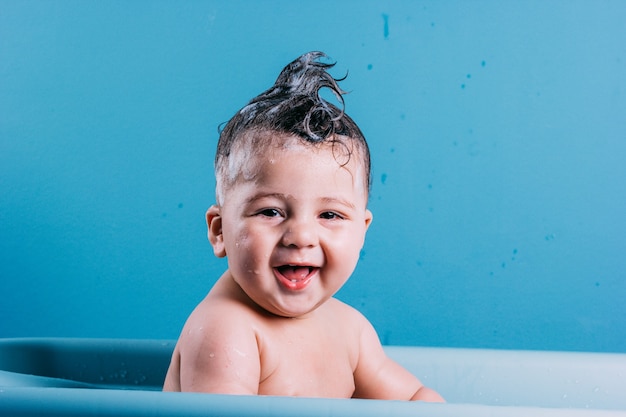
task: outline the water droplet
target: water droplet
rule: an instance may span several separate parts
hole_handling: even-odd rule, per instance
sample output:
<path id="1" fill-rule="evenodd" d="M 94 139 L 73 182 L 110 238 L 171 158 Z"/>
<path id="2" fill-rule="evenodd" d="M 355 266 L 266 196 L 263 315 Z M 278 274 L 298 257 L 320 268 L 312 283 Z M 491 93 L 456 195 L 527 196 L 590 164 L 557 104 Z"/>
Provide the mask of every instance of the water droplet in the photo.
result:
<path id="1" fill-rule="evenodd" d="M 383 13 L 382 16 L 384 21 L 383 34 L 385 39 L 387 39 L 389 35 L 389 23 L 388 19 L 389 17 L 388 15 Z"/>

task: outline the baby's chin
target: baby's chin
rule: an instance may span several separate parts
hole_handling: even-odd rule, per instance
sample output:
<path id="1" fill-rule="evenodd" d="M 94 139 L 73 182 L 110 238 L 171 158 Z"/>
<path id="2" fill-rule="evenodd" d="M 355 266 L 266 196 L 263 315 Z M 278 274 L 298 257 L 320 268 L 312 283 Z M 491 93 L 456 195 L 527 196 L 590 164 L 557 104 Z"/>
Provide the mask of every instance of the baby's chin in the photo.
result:
<path id="1" fill-rule="evenodd" d="M 308 309 L 297 309 L 273 308 L 275 307 L 269 308 L 263 308 L 270 314 L 279 318 L 286 318 L 293 319 L 306 318 L 310 316 L 312 312 L 316 310 L 318 306 Z"/>
<path id="2" fill-rule="evenodd" d="M 315 285 L 307 286 L 303 291 L 292 291 L 278 284 L 270 289 L 260 290 L 254 286 L 241 285 L 241 283 L 235 280 L 241 290 L 247 297 L 249 302 L 259 310 L 271 316 L 285 318 L 307 318 L 332 298 L 334 293 L 325 289 L 320 288 Z"/>
<path id="3" fill-rule="evenodd" d="M 277 317 L 284 318 L 297 319 L 301 318 L 303 319 L 308 317 L 329 299 L 327 298 L 316 303 L 308 303 L 304 302 L 298 303 L 293 301 L 288 305 L 260 305 L 260 307 L 270 314 Z"/>

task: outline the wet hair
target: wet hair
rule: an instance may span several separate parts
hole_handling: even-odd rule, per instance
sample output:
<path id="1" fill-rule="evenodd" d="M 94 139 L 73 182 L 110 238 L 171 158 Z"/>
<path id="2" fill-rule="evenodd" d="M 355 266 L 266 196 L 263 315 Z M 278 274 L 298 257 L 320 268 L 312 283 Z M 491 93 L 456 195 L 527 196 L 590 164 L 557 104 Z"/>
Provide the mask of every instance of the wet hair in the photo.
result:
<path id="1" fill-rule="evenodd" d="M 357 125 L 344 111 L 345 105 L 343 96 L 346 92 L 339 87 L 338 82 L 346 78 L 335 79 L 326 71 L 336 64 L 319 61 L 327 57 L 324 53 L 315 51 L 304 54 L 289 64 L 283 69 L 272 87 L 254 98 L 233 116 L 221 130 L 215 160 L 218 204 L 220 204 L 222 189 L 225 181 L 234 182 L 234 161 L 229 160 L 232 153 L 242 146 L 250 147 L 246 152 L 249 156 L 260 151 L 259 147 L 266 146 L 281 138 L 298 137 L 304 144 L 317 145 L 327 143 L 331 144 L 336 158 L 335 147 L 341 146 L 341 158 L 340 165 L 346 165 L 356 150 L 362 161 L 365 172 L 365 186 L 368 193 L 370 188 L 371 165 L 369 149 L 363 134 Z M 320 92 L 323 88 L 330 89 L 341 105 L 341 109 L 321 97 Z M 232 177 L 227 179 L 229 170 Z"/>

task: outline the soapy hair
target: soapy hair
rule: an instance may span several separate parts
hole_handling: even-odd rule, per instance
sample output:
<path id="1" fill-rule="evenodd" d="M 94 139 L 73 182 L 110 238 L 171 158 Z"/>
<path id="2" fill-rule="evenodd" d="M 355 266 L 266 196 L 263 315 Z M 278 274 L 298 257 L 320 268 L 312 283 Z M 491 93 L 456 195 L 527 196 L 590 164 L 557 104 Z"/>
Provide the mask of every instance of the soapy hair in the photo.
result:
<path id="1" fill-rule="evenodd" d="M 336 64 L 319 61 L 327 56 L 321 52 L 309 52 L 299 57 L 284 68 L 271 88 L 254 98 L 231 118 L 221 130 L 215 160 L 218 205 L 223 201 L 223 188 L 234 181 L 240 173 L 243 161 L 236 162 L 230 157 L 234 153 L 243 150 L 246 157 L 263 151 L 263 147 L 278 140 L 296 136 L 304 143 L 312 145 L 330 143 L 340 165 L 346 165 L 355 151 L 361 159 L 365 173 L 365 186 L 368 193 L 370 188 L 371 165 L 368 145 L 359 127 L 344 111 L 345 105 L 343 97 L 344 92 L 337 83 L 343 79 L 335 79 L 326 71 Z M 341 104 L 341 108 L 320 97 L 320 89 L 328 88 Z M 342 149 L 335 153 L 336 145 Z"/>

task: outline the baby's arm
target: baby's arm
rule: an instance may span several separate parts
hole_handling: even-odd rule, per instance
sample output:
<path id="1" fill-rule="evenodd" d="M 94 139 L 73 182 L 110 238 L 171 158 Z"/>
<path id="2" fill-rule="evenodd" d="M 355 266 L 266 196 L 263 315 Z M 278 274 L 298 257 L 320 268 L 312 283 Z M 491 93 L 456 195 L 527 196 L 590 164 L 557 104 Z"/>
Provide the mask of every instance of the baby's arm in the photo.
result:
<path id="1" fill-rule="evenodd" d="M 178 344 L 180 359 L 180 391 L 197 392 L 231 394 L 246 394 L 253 395 L 258 393 L 260 369 L 259 353 L 255 335 L 244 317 L 232 315 L 225 311 L 212 311 L 208 312 L 195 311 L 190 318 L 184 328 Z"/>
<path id="2" fill-rule="evenodd" d="M 432 402 L 444 402 L 443 398 L 435 391 L 425 386 L 413 375 L 404 368 L 387 356 L 382 347 L 375 331 L 371 324 L 363 316 L 360 351 L 357 367 L 354 374 L 356 387 L 354 397 L 376 399 L 417 400 Z"/>

